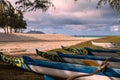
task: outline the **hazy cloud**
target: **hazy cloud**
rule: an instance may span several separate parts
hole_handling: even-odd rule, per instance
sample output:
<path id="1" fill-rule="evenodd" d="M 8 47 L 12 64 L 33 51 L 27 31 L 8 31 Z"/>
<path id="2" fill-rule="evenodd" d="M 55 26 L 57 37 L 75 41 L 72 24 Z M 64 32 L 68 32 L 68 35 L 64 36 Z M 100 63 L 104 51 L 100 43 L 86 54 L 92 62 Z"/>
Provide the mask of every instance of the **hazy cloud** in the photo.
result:
<path id="1" fill-rule="evenodd" d="M 92 34 L 100 32 L 98 33 L 101 34 L 107 34 L 116 30 L 118 33 L 119 31 L 118 29 L 118 32 L 116 27 L 114 30 L 114 27 L 115 25 L 119 27 L 119 20 L 120 15 L 116 11 L 112 9 L 108 6 L 103 6 L 102 8 L 98 9 L 96 9 L 97 2 L 100 0 L 78 0 L 78 2 L 74 2 L 73 0 L 53 0 L 53 2 L 55 5 L 56 9 L 51 8 L 46 12 L 44 13 L 38 10 L 35 12 L 30 12 L 24 13 L 24 19 L 27 21 L 28 25 L 28 29 L 38 29 L 49 33 L 56 33 L 73 34 Z M 15 0 L 9 0 L 12 2 L 14 1 L 15 3 Z"/>

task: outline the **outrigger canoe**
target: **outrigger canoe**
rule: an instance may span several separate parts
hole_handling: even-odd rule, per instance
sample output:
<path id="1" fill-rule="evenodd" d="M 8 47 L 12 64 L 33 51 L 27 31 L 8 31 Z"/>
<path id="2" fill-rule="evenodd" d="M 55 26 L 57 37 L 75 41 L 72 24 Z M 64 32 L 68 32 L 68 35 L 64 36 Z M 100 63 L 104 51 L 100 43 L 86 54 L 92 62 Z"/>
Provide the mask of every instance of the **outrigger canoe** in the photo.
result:
<path id="1" fill-rule="evenodd" d="M 117 57 L 120 58 L 120 50 L 106 50 L 98 49 L 94 49 L 86 47 L 82 48 L 72 48 L 61 46 L 62 48 L 63 49 L 69 52 L 75 53 L 79 55 L 86 55 L 99 56 L 113 57 Z"/>
<path id="2" fill-rule="evenodd" d="M 40 56 L 48 59 L 54 61 L 61 62 L 72 63 L 85 65 L 94 66 L 99 66 L 108 58 L 106 57 L 95 56 L 91 56 L 87 55 L 89 56 L 82 55 L 80 56 L 76 54 L 67 54 L 60 52 L 55 53 L 57 54 L 53 53 L 43 52 L 38 50 L 37 48 L 36 51 L 37 55 L 41 55 Z M 119 66 L 120 62 L 120 59 L 116 58 L 111 58 L 108 63 L 109 63 L 109 66 L 108 67 L 120 68 L 120 64 Z"/>
<path id="3" fill-rule="evenodd" d="M 111 42 L 107 43 L 100 43 L 91 41 L 92 45 L 93 45 L 105 48 L 120 48 L 120 44 L 115 43 Z"/>
<path id="4" fill-rule="evenodd" d="M 7 56 L 3 55 L 5 54 L 0 54 L 0 58 L 5 62 L 7 62 L 13 65 L 20 67 L 20 68 L 29 70 L 37 73 L 46 74 L 46 75 L 58 77 L 63 78 L 68 78 L 75 75 L 88 75 L 96 71 L 96 70 L 99 71 L 95 74 L 87 77 L 89 77 L 89 80 L 112 80 L 110 79 L 115 80 L 120 80 L 120 69 L 114 68 L 107 68 L 107 66 L 104 66 L 106 67 L 102 69 L 102 67 L 89 66 L 74 64 L 66 63 L 56 62 L 41 60 L 36 60 L 29 58 L 31 57 L 26 56 L 20 57 L 22 58 L 18 58 Z M 22 65 L 26 65 L 27 67 L 28 68 L 22 67 Z M 100 69 L 101 67 L 102 71 L 98 69 Z M 78 78 L 77 80 L 82 80 Z"/>
<path id="5" fill-rule="evenodd" d="M 23 69 L 31 71 L 31 70 L 24 62 L 23 58 L 15 57 L 11 57 L 13 56 L 6 55 L 1 52 L 0 53 L 0 60 L 1 60 L 6 63 L 10 63 L 9 64 L 20 68 Z"/>

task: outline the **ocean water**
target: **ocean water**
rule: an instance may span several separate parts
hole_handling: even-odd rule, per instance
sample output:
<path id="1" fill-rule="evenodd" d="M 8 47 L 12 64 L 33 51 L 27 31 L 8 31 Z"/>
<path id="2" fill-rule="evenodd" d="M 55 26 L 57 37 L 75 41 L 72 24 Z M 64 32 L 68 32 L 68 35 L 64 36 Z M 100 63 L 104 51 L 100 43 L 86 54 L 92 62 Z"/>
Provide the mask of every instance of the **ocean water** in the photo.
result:
<path id="1" fill-rule="evenodd" d="M 109 35 L 71 35 L 74 37 L 78 37 L 78 38 L 80 37 L 87 38 L 85 37 L 90 38 L 102 38 L 107 36 L 111 36 Z"/>

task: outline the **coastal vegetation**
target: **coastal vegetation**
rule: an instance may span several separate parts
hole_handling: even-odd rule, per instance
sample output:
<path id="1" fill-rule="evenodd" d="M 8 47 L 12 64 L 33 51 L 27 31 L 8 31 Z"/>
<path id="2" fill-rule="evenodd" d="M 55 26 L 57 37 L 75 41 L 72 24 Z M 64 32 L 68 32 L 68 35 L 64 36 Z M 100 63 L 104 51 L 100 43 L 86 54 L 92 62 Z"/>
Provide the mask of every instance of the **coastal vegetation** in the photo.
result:
<path id="1" fill-rule="evenodd" d="M 26 28 L 26 26 L 27 24 L 25 20 L 23 20 L 23 12 L 22 14 L 21 10 L 16 9 L 12 6 L 10 2 L 6 0 L 1 0 L 0 3 L 0 28 L 4 29 L 4 32 L 7 33 L 18 32 L 22 32 L 24 28 L 25 30 Z"/>

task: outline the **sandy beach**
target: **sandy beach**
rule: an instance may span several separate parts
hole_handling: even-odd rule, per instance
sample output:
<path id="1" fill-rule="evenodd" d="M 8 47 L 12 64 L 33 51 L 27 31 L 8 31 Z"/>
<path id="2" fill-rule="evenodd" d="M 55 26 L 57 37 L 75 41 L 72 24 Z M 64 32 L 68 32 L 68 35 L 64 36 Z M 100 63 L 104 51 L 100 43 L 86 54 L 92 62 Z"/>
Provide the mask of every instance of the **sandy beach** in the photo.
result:
<path id="1" fill-rule="evenodd" d="M 3 54 L 11 55 L 19 57 L 23 55 L 27 55 L 31 57 L 31 58 L 40 59 L 46 59 L 36 55 L 35 50 L 37 47 L 39 50 L 46 51 L 54 49 L 59 48 L 62 46 L 60 45 L 69 46 L 73 45 L 89 40 L 93 39 L 91 38 L 77 38 L 61 34 L 25 34 L 21 33 L 15 34 L 6 34 L 0 33 L 0 51 L 2 51 L 5 53 Z M 8 64 L 1 61 L 0 62 L 0 73 L 1 75 L 0 80 L 27 80 L 25 79 L 30 80 L 44 80 L 43 77 L 43 75 L 35 73 L 30 72 L 25 70 L 21 70 L 21 69 L 14 66 Z M 56 78 L 58 79 L 56 80 L 62 80 L 60 79 Z M 13 77 L 10 77 L 11 76 Z"/>
<path id="2" fill-rule="evenodd" d="M 12 34 L 6 34 L 0 33 L 1 37 L 0 35 L 0 50 L 5 50 L 3 51 L 9 52 L 7 53 L 11 55 L 16 54 L 35 54 L 35 50 L 36 48 L 42 51 L 46 51 L 54 49 L 59 48 L 62 46 L 60 45 L 69 46 L 74 45 L 79 43 L 93 39 L 96 39 L 94 38 L 78 38 L 66 35 L 60 34 L 26 34 L 22 33 Z M 9 51 L 15 49 L 20 49 L 22 50 L 26 49 L 27 50 L 23 52 L 9 53 L 11 52 Z"/>

